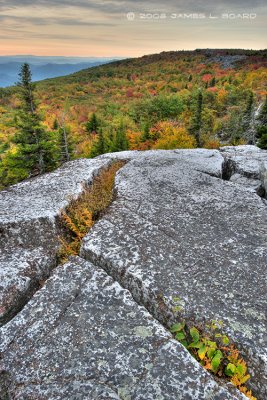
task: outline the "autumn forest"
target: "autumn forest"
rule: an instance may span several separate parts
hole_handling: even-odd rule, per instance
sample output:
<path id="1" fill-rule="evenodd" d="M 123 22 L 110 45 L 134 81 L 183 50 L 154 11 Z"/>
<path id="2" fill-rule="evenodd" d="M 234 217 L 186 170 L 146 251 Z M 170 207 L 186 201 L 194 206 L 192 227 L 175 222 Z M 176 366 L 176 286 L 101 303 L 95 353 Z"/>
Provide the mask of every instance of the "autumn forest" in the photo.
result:
<path id="1" fill-rule="evenodd" d="M 94 157 L 102 153 L 136 149 L 137 150 L 187 148 L 201 147 L 215 149 L 225 145 L 254 144 L 267 149 L 267 51 L 217 50 L 198 50 L 192 51 L 166 52 L 134 59 L 128 59 L 84 70 L 65 77 L 46 80 L 32 84 L 30 72 L 24 69 L 18 79 L 19 85 L 0 90 L 0 176 L 1 188 L 38 174 L 52 170 L 63 163 L 72 159 L 84 157 Z M 30 132 L 34 132 L 38 140 L 31 145 Z M 34 152 L 39 154 L 39 159 L 32 157 Z"/>

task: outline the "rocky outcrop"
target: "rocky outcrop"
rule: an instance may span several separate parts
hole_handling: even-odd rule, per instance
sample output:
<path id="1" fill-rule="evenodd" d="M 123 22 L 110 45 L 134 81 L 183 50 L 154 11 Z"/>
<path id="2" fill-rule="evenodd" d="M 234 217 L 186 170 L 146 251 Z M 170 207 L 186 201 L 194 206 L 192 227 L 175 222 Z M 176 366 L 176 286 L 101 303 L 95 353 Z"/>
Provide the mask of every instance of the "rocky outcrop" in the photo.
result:
<path id="1" fill-rule="evenodd" d="M 258 148 L 258 147 L 251 145 L 239 145 L 241 146 L 231 147 L 227 146 L 220 149 L 225 160 L 224 167 L 224 178 L 234 183 L 239 184 L 257 192 L 259 196 L 264 197 L 266 196 L 266 181 L 264 181 L 264 176 L 263 169 L 267 162 L 267 152 Z"/>
<path id="2" fill-rule="evenodd" d="M 84 184 L 89 184 L 100 169 L 108 166 L 111 160 L 78 160 L 69 163 L 52 173 L 16 185 L 7 190 L 0 192 L 0 315 L 0 326 L 14 315 L 25 303 L 39 286 L 49 275 L 51 270 L 56 264 L 56 255 L 58 247 L 57 237 L 59 233 L 57 223 L 57 218 L 61 210 L 67 206 L 73 196 L 77 196 L 82 192 Z"/>
<path id="3" fill-rule="evenodd" d="M 118 174 L 116 184 L 117 198 L 104 218 L 96 224 L 84 241 L 80 255 L 102 267 L 133 294 L 136 301 L 146 306 L 153 315 L 164 324 L 174 321 L 174 298 L 179 296 L 183 317 L 189 321 L 197 321 L 200 325 L 212 319 L 221 319 L 224 323 L 224 328 L 230 336 L 239 346 L 249 363 L 254 381 L 254 389 L 264 397 L 267 393 L 266 370 L 266 359 L 267 355 L 265 339 L 266 325 L 266 283 L 267 219 L 266 206 L 258 195 L 249 188 L 216 178 L 216 170 L 211 174 L 213 159 L 217 162 L 219 156 L 217 152 L 203 151 L 201 159 L 198 150 L 196 159 L 193 152 L 176 152 L 161 153 L 156 157 L 151 153 L 145 154 L 129 163 Z M 251 169 L 243 161 L 242 167 L 244 171 Z M 253 179 L 259 176 L 255 173 Z"/>
<path id="4" fill-rule="evenodd" d="M 145 309 L 135 303 L 129 291 L 125 290 L 102 270 L 77 257 L 62 267 L 58 267 L 46 284 L 27 305 L 20 315 L 2 329 L 0 350 L 5 350 L 5 356 L 1 366 L 9 374 L 5 377 L 9 383 L 7 390 L 8 398 L 29 399 L 119 399 L 192 399 L 243 399 L 238 393 L 232 394 L 218 385 L 213 379 L 189 354 Z"/>
<path id="5" fill-rule="evenodd" d="M 246 398 L 230 385 L 216 382 L 165 329 L 178 318 L 200 326 L 213 319 L 222 319 L 226 333 L 238 346 L 249 365 L 252 374 L 251 385 L 259 399 L 265 399 L 267 392 L 266 374 L 267 356 L 265 339 L 266 327 L 266 275 L 267 225 L 266 200 L 260 197 L 258 187 L 266 184 L 266 153 L 250 146 L 234 148 L 225 148 L 221 151 L 196 149 L 190 150 L 127 152 L 105 155 L 93 160 L 79 160 L 69 163 L 54 173 L 20 184 L 0 193 L 1 264 L 1 300 L 2 322 L 12 319 L 0 329 L 0 350 L 2 359 L 0 363 L 0 398 L 13 399 L 123 399 L 127 400 L 196 399 L 237 399 Z M 67 206 L 72 195 L 77 196 L 99 171 L 118 158 L 129 161 L 117 174 L 115 189 L 116 197 L 104 216 L 95 225 L 83 241 L 80 255 L 63 266 L 56 267 L 57 237 L 59 230 L 57 219 L 61 209 Z M 231 179 L 235 173 L 247 179 L 244 181 Z"/>
<path id="6" fill-rule="evenodd" d="M 207 49 L 206 54 L 208 57 L 206 61 L 207 64 L 212 63 L 220 64 L 223 69 L 234 68 L 236 67 L 236 65 L 246 59 L 248 57 L 245 55 L 215 55 L 212 51 L 208 50 Z"/>

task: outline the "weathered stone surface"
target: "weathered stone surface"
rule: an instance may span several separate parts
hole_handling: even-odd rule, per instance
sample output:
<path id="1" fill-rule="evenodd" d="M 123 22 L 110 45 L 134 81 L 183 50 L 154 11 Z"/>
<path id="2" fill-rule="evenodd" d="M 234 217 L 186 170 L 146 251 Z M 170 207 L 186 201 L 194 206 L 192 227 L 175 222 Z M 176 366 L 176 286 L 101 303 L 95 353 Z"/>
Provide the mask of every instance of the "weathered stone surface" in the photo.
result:
<path id="1" fill-rule="evenodd" d="M 55 269 L 53 274 L 20 313 L 0 330 L 0 349 L 3 353 L 0 367 L 6 379 L 1 388 L 7 399 L 27 400 L 32 399 L 52 400 L 91 399 L 138 400 L 209 399 L 220 400 L 246 398 L 230 388 L 220 387 L 214 380 L 166 330 L 149 314 L 145 308 L 137 305 L 128 291 L 124 289 L 103 271 L 77 257 L 68 263 Z"/>
<path id="2" fill-rule="evenodd" d="M 261 173 L 262 165 L 267 162 L 267 152 L 255 146 L 251 145 L 242 145 L 234 147 L 228 146 L 220 148 L 222 154 L 225 159 L 225 177 L 231 181 L 235 183 L 240 184 L 255 191 L 263 197 L 265 196 L 266 188 L 264 185 Z"/>
<path id="3" fill-rule="evenodd" d="M 224 321 L 224 329 L 237 344 L 248 362 L 252 375 L 252 386 L 261 399 L 265 399 L 267 394 L 266 371 L 267 360 L 266 341 L 266 265 L 267 243 L 267 206 L 257 194 L 240 185 L 211 176 L 210 171 L 211 157 L 200 169 L 197 162 L 193 162 L 194 151 L 181 157 L 178 152 L 147 153 L 133 160 L 118 172 L 116 183 L 117 198 L 104 218 L 97 223 L 85 239 L 80 255 L 102 267 L 133 294 L 136 301 L 146 306 L 155 317 L 165 323 L 169 323 L 174 319 L 173 306 L 173 298 L 178 296 L 183 310 L 182 317 L 189 321 L 201 324 L 204 320 L 219 319 Z"/>
<path id="4" fill-rule="evenodd" d="M 90 183 L 101 167 L 106 167 L 112 159 L 118 158 L 128 160 L 140 157 L 142 152 L 135 151 L 131 152 L 124 152 L 103 156 L 93 160 L 77 160 L 66 164 L 55 172 L 15 185 L 7 190 L 0 192 L 0 317 L 0 325 L 12 317 L 32 295 L 42 280 L 47 278 L 56 261 L 56 253 L 58 245 L 57 240 L 58 231 L 56 221 L 60 211 L 68 205 L 70 197 L 77 196 L 81 193 L 84 183 Z M 223 157 L 216 151 L 195 150 L 192 159 L 192 163 L 197 163 L 200 169 L 206 167 L 211 173 L 220 176 Z M 165 151 L 153 151 L 144 153 L 146 157 L 169 153 Z M 183 158 L 192 151 L 184 150 L 178 153 L 177 157 Z M 210 156 L 213 162 L 210 164 Z"/>
<path id="5" fill-rule="evenodd" d="M 78 160 L 66 164 L 55 172 L 15 185 L 9 189 L 0 192 L 0 325 L 12 316 L 27 300 L 38 286 L 40 281 L 45 280 L 56 263 L 56 253 L 58 245 L 57 238 L 58 232 L 56 224 L 56 219 L 61 209 L 65 207 L 72 196 L 78 196 L 83 189 L 83 185 L 92 181 L 94 175 L 98 173 L 100 168 L 108 165 L 109 160 Z"/>
<path id="6" fill-rule="evenodd" d="M 36 290 L 40 288 L 19 314 L 0 329 L 1 368 L 5 371 L 0 375 L 0 398 L 17 399 L 115 399 L 135 400 L 210 399 L 240 399 L 244 397 L 230 386 L 218 385 L 208 373 L 202 369 L 183 347 L 171 337 L 160 322 L 169 325 L 178 317 L 199 325 L 210 319 L 223 319 L 226 331 L 242 351 L 248 362 L 252 375 L 252 387 L 259 399 L 266 399 L 267 354 L 265 341 L 266 325 L 266 281 L 267 225 L 266 200 L 260 198 L 255 192 L 266 184 L 266 152 L 249 147 L 239 151 L 229 148 L 221 151 L 207 150 L 190 150 L 127 152 L 105 155 L 93 160 L 80 160 L 68 164 L 54 173 L 20 184 L 0 193 L 0 248 L 0 314 L 3 322 L 14 315 Z M 113 159 L 124 159 L 130 162 L 119 171 L 116 181 L 117 197 L 106 214 L 94 227 L 84 241 L 80 256 L 88 260 L 76 258 L 66 265 L 58 268 L 44 284 L 54 266 L 57 247 L 57 215 L 68 204 L 70 196 L 78 196 L 85 182 L 89 183 L 102 167 L 108 166 Z M 182 310 L 178 315 L 173 312 L 174 297 L 178 297 Z M 229 176 L 226 168 L 234 166 Z"/>
<path id="7" fill-rule="evenodd" d="M 159 158 L 167 158 L 174 157 L 178 160 L 187 162 L 197 170 L 208 174 L 212 176 L 222 177 L 222 171 L 224 162 L 224 158 L 218 150 L 196 149 L 181 149 L 177 150 L 151 150 L 142 152 L 140 151 L 127 151 L 115 153 L 108 153 L 98 157 L 98 159 L 119 159 L 126 160 L 130 161 L 142 157 L 142 159 Z"/>

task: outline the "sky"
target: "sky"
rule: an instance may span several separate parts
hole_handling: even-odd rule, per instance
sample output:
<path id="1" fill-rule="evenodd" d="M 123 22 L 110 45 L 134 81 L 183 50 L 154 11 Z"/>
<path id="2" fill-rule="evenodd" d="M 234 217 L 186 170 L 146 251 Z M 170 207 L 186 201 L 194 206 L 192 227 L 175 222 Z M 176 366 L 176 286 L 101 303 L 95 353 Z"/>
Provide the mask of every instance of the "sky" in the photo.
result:
<path id="1" fill-rule="evenodd" d="M 267 48 L 267 0 L 200 0 L 196 1 L 188 0 L 170 0 L 165 2 L 161 0 L 150 0 L 146 1 L 130 0 L 123 1 L 111 0 L 6 0 L 0 0 L 0 55 L 21 55 L 25 54 L 59 56 L 133 57 L 165 51 L 202 48 L 231 48 L 262 49 Z"/>

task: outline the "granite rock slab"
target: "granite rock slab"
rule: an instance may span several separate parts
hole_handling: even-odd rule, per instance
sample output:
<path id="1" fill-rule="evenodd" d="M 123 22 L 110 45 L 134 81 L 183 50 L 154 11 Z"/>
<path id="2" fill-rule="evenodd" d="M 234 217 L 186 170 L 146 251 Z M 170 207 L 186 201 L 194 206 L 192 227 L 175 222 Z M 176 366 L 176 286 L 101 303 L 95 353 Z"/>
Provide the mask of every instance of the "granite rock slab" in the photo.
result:
<path id="1" fill-rule="evenodd" d="M 267 208 L 261 197 L 246 187 L 220 178 L 210 173 L 213 157 L 210 157 L 205 171 L 205 162 L 200 169 L 197 162 L 191 162 L 195 152 L 182 156 L 176 153 L 146 154 L 131 161 L 119 171 L 116 180 L 117 197 L 105 216 L 96 224 L 84 240 L 80 255 L 103 268 L 132 293 L 136 301 L 146 307 L 152 315 L 166 325 L 171 324 L 177 317 L 173 311 L 175 304 L 174 298 L 180 297 L 179 305 L 182 311 L 179 317 L 200 325 L 214 319 L 223 320 L 224 330 L 238 346 L 250 367 L 252 388 L 263 400 L 267 395 L 266 369 L 267 363 L 266 336 L 267 283 L 266 278 L 267 252 Z"/>
<path id="2" fill-rule="evenodd" d="M 45 280 L 56 263 L 56 255 L 59 243 L 57 238 L 59 234 L 57 219 L 62 209 L 67 206 L 72 198 L 79 196 L 85 184 L 89 184 L 101 168 L 108 166 L 111 160 L 77 160 L 68 163 L 54 172 L 20 183 L 0 192 L 0 326 L 14 315 L 25 303 L 39 286 L 41 281 Z"/>
<path id="3" fill-rule="evenodd" d="M 5 399 L 35 400 L 92 399 L 135 400 L 212 399 L 217 400 L 246 399 L 229 385 L 222 388 L 196 361 L 170 334 L 161 324 L 152 317 L 146 309 L 135 302 L 130 292 L 124 289 L 102 270 L 76 256 L 63 266 L 56 267 L 52 275 L 19 314 L 0 330 L 0 349 L 2 356 L 0 363 L 0 392 Z"/>

